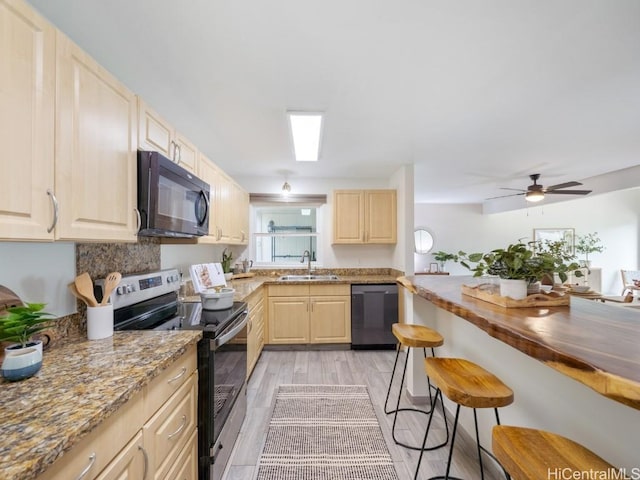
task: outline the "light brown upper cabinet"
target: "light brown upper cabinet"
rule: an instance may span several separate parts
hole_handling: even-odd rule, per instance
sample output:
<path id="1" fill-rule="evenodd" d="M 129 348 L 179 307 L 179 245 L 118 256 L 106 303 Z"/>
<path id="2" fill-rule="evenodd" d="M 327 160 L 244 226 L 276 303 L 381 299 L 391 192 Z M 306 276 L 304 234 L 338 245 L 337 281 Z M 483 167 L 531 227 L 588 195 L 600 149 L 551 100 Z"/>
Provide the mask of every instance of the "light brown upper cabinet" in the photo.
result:
<path id="1" fill-rule="evenodd" d="M 198 243 L 243 244 L 248 244 L 249 204 L 249 195 L 216 165 L 203 155 L 200 155 L 197 175 L 210 185 L 211 209 L 209 223 L 209 235 L 199 238 Z"/>
<path id="2" fill-rule="evenodd" d="M 137 108 L 135 95 L 62 33 L 58 31 L 56 38 L 57 64 L 57 86 L 55 144 L 55 187 L 59 205 L 59 220 L 55 230 L 55 238 L 69 240 L 136 241 L 136 118 Z"/>
<path id="3" fill-rule="evenodd" d="M 3 146 L 3 153 L 0 157 L 0 240 L 54 240 L 53 221 L 54 165 L 55 37 L 55 28 L 23 2 L 12 0 L 0 0 L 0 22 L 3 39 L 0 43 L 0 142 Z"/>
<path id="4" fill-rule="evenodd" d="M 138 98 L 138 145 L 141 150 L 145 150 L 156 151 L 193 173 L 197 175 L 198 150 L 195 145 L 174 129 L 170 124 L 139 97 Z"/>
<path id="5" fill-rule="evenodd" d="M 397 240 L 397 195 L 396 190 L 335 190 L 333 197 L 333 244 L 395 244 Z"/>

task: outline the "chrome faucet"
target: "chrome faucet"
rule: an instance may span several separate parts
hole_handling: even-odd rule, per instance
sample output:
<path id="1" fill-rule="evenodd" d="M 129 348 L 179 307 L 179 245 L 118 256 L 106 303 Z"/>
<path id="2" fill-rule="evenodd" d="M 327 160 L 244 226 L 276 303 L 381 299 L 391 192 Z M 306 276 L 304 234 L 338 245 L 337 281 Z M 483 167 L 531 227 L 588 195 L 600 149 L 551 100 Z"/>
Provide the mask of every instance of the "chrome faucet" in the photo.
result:
<path id="1" fill-rule="evenodd" d="M 303 253 L 300 263 L 304 263 L 305 257 L 308 259 L 308 274 L 310 277 L 311 273 L 311 255 L 309 251 L 310 250 L 305 250 Z"/>

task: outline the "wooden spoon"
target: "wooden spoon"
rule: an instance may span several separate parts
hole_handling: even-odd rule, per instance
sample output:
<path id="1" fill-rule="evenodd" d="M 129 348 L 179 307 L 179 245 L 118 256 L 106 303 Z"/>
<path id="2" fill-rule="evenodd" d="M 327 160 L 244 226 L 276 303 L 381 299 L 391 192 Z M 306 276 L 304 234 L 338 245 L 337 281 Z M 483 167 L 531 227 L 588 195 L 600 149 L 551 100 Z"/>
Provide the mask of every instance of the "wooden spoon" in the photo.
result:
<path id="1" fill-rule="evenodd" d="M 74 282 L 72 282 L 68 284 L 68 288 L 73 295 L 87 305 L 89 305 L 88 300 L 79 293 Z"/>
<path id="2" fill-rule="evenodd" d="M 113 290 L 120 282 L 122 277 L 119 272 L 113 272 L 109 273 L 105 279 L 103 287 L 103 297 L 99 305 L 106 305 Z"/>
<path id="3" fill-rule="evenodd" d="M 85 272 L 80 275 L 76 277 L 74 282 L 78 292 L 85 300 L 88 306 L 95 307 L 99 305 L 95 297 L 93 289 L 93 283 L 88 273 Z"/>

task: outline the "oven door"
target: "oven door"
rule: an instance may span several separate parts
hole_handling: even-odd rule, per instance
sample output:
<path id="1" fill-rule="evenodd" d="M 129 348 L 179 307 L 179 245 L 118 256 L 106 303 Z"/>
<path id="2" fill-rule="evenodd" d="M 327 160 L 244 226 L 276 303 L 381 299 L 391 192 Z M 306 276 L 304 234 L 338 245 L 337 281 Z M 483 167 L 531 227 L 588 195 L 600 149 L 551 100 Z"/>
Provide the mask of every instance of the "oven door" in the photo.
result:
<path id="1" fill-rule="evenodd" d="M 210 206 L 210 188 L 208 184 L 157 152 L 138 151 L 138 207 L 141 217 L 141 224 L 140 235 L 157 236 L 200 236 L 208 233 Z"/>

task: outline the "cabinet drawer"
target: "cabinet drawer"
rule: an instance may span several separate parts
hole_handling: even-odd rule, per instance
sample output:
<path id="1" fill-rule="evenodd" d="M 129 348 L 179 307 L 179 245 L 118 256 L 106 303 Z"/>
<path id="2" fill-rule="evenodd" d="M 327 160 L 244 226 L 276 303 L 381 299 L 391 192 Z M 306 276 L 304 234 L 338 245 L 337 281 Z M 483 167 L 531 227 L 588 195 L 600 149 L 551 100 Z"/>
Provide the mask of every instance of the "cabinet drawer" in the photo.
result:
<path id="1" fill-rule="evenodd" d="M 268 288 L 269 297 L 278 296 L 309 296 L 309 285 L 270 285 Z"/>
<path id="2" fill-rule="evenodd" d="M 87 471 L 82 480 L 93 480 L 117 455 L 123 446 L 127 444 L 142 427 L 142 416 L 143 410 L 142 395 L 137 395 L 122 406 L 100 425 L 84 438 L 73 448 L 56 461 L 51 467 L 38 477 L 38 480 L 66 480 L 78 478 L 83 471 Z"/>
<path id="3" fill-rule="evenodd" d="M 144 419 L 147 420 L 188 380 L 190 376 L 196 369 L 197 360 L 196 351 L 196 346 L 192 345 L 185 353 L 185 354 L 154 379 L 145 389 L 145 404 Z"/>
<path id="4" fill-rule="evenodd" d="M 96 480 L 133 480 L 143 478 L 145 474 L 145 457 L 146 453 L 143 448 L 142 439 L 142 433 L 140 430 L 134 438 L 101 473 Z"/>
<path id="5" fill-rule="evenodd" d="M 154 479 L 161 479 L 165 478 L 169 470 L 173 466 L 178 455 L 196 428 L 197 404 L 197 372 L 189 377 L 187 381 L 160 409 L 143 427 L 143 440 L 149 456 L 149 464 L 151 471 L 155 472 Z"/>
<path id="6" fill-rule="evenodd" d="M 198 469 L 197 456 L 198 452 L 197 435 L 197 429 L 196 429 L 179 455 L 174 465 L 165 478 L 165 480 L 198 480 Z"/>
<path id="7" fill-rule="evenodd" d="M 255 291 L 251 294 L 247 300 L 248 308 L 250 312 L 260 303 L 263 301 L 264 289 L 261 287 Z"/>
<path id="8" fill-rule="evenodd" d="M 336 284 L 328 285 L 310 285 L 310 296 L 351 296 L 351 286 L 348 284 Z"/>

